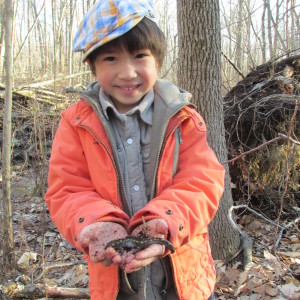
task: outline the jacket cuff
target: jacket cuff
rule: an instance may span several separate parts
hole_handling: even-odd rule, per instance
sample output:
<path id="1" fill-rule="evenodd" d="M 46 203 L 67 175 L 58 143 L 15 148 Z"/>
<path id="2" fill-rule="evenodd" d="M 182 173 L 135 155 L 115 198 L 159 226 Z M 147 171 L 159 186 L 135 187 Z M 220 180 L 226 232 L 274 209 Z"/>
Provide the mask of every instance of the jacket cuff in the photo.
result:
<path id="1" fill-rule="evenodd" d="M 107 215 L 109 216 L 105 216 L 100 218 L 94 221 L 96 222 L 94 223 L 99 222 L 112 222 L 117 223 L 121 225 L 128 231 L 128 226 L 129 226 L 127 222 L 125 220 L 118 218 L 113 215 Z"/>

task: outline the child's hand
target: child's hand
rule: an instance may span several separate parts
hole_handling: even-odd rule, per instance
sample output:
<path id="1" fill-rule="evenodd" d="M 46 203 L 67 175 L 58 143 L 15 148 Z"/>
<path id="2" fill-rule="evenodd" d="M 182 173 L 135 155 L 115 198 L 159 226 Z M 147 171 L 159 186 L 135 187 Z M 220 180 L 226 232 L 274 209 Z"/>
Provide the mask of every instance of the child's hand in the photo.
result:
<path id="1" fill-rule="evenodd" d="M 111 247 L 105 250 L 105 247 L 110 241 L 126 237 L 128 235 L 126 229 L 121 225 L 117 223 L 111 222 L 98 222 L 84 227 L 79 236 L 78 239 L 81 245 L 89 255 L 90 259 L 95 263 L 101 262 L 103 265 L 108 266 L 113 263 L 119 265 L 121 265 L 125 257 L 123 258 Z"/>
<path id="2" fill-rule="evenodd" d="M 150 264 L 158 258 L 164 255 L 165 251 L 165 246 L 158 244 L 153 244 L 143 250 L 138 252 L 134 255 L 129 253 L 125 260 L 125 267 L 124 269 L 126 273 L 129 273 L 137 271 L 142 268 Z M 138 236 L 141 231 L 143 234 L 149 236 L 149 237 L 164 238 L 168 235 L 168 227 L 167 222 L 163 219 L 152 219 L 154 220 L 147 221 L 146 224 L 142 224 L 136 227 L 133 231 L 131 235 Z"/>

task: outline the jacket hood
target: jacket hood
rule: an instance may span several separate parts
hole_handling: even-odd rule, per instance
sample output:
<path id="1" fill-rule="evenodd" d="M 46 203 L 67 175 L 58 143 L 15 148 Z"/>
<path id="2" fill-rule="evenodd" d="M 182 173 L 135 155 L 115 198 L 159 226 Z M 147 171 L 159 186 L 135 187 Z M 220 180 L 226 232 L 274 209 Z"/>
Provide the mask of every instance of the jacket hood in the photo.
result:
<path id="1" fill-rule="evenodd" d="M 188 92 L 184 90 L 179 88 L 171 82 L 167 80 L 160 79 L 155 83 L 154 88 L 155 93 L 162 99 L 166 106 L 170 107 L 171 108 L 178 105 L 179 104 L 192 104 L 189 102 L 192 97 L 192 95 Z"/>

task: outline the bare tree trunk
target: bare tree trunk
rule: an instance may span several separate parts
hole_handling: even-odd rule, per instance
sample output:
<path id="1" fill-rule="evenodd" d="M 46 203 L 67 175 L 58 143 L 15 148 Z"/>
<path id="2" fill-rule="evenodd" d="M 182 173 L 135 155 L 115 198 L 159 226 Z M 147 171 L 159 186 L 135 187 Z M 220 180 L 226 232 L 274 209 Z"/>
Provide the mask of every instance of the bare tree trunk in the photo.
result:
<path id="1" fill-rule="evenodd" d="M 236 40 L 236 64 L 238 69 L 241 70 L 242 70 L 242 41 L 243 23 L 243 0 L 239 0 L 238 9 L 238 22 Z"/>
<path id="2" fill-rule="evenodd" d="M 192 101 L 196 104 L 199 112 L 203 115 L 208 127 L 208 140 L 221 162 L 227 160 L 227 151 L 225 141 L 225 133 L 223 115 L 223 106 L 221 92 L 221 38 L 220 27 L 219 4 L 219 0 L 177 0 L 179 56 L 178 75 L 179 86 L 191 92 L 193 95 Z M 222 199 L 220 203 L 220 207 L 210 227 L 210 239 L 214 258 L 224 258 L 229 256 L 235 252 L 239 245 L 239 236 L 230 223 L 227 216 L 233 201 L 231 193 L 228 166 L 226 166 L 226 188 Z"/>
<path id="3" fill-rule="evenodd" d="M 250 27 L 251 27 L 254 34 L 260 46 L 261 50 L 263 54 L 262 59 L 263 57 L 264 62 L 266 62 L 265 53 L 265 47 L 262 42 L 261 38 L 260 38 L 258 33 L 257 33 L 253 23 L 252 16 L 251 18 L 252 13 L 250 9 L 251 0 L 248 0 L 247 7 L 246 6 L 247 10 L 249 26 Z M 251 51 L 251 37 L 250 35 L 251 31 L 249 27 L 248 37 L 248 51 Z M 254 55 L 254 59 L 252 59 L 252 63 L 254 64 L 254 60 L 259 61 L 260 57 L 259 58 L 255 56 Z M 264 31 L 264 28 L 263 29 Z"/>
<path id="4" fill-rule="evenodd" d="M 263 0 L 265 1 L 265 5 L 267 10 L 267 17 L 268 31 L 268 35 L 269 51 L 270 59 L 272 59 L 274 58 L 273 51 L 273 45 L 272 30 L 271 15 L 270 0 Z"/>
<path id="5" fill-rule="evenodd" d="M 246 27 L 247 32 L 246 39 L 247 39 L 245 43 L 246 45 L 247 43 L 247 65 L 246 67 L 247 73 L 250 68 L 250 64 L 252 69 L 255 67 L 254 61 L 252 56 L 251 45 L 251 14 L 249 13 L 247 14 Z M 250 0 L 248 0 L 244 2 L 246 7 L 250 7 Z"/>
<path id="6" fill-rule="evenodd" d="M 40 52 L 41 64 L 41 69 L 42 73 L 44 73 L 46 68 L 45 65 L 45 52 L 43 40 L 43 33 L 40 20 L 39 21 L 39 17 L 43 9 L 44 9 L 45 1 L 44 2 L 39 12 L 37 12 L 36 3 L 35 1 L 32 1 L 32 7 L 37 24 L 36 26 L 37 26 L 38 35 Z"/>
<path id="7" fill-rule="evenodd" d="M 5 80 L 5 101 L 3 121 L 3 141 L 2 150 L 3 172 L 3 218 L 2 222 L 3 226 L 3 262 L 4 266 L 2 270 L 6 268 L 14 268 L 15 264 L 13 231 L 12 218 L 11 193 L 10 187 L 11 179 L 10 175 L 11 171 L 10 165 L 11 163 L 11 132 L 12 128 L 11 124 L 12 104 L 13 69 L 12 68 L 13 64 L 12 59 L 12 38 L 13 30 L 12 32 L 13 20 L 13 0 L 5 0 L 5 10 L 6 14 L 5 21 L 5 69 L 6 73 Z"/>
<path id="8" fill-rule="evenodd" d="M 289 22 L 289 15 L 290 14 L 286 13 L 285 18 L 285 38 L 287 47 L 290 51 L 290 39 Z M 289 0 L 286 0 L 286 10 L 288 10 L 289 6 Z"/>
<path id="9" fill-rule="evenodd" d="M 290 50 L 295 49 L 296 47 L 296 35 L 295 24 L 295 20 L 293 10 L 295 5 L 295 1 L 293 0 L 291 0 L 291 5 L 290 3 L 291 9 L 291 43 L 290 47 L 291 48 L 287 47 L 289 51 Z"/>
<path id="10" fill-rule="evenodd" d="M 57 76 L 57 46 L 58 46 L 56 42 L 57 40 L 57 31 L 56 18 L 57 6 L 56 1 L 52 1 L 52 14 L 53 38 L 53 58 L 52 56 L 53 65 L 52 72 L 54 80 Z"/>
<path id="11" fill-rule="evenodd" d="M 32 79 L 33 77 L 32 59 L 31 51 L 31 47 L 28 47 L 28 58 L 29 62 L 28 67 L 29 75 L 30 73 L 29 79 Z M 30 5 L 31 7 L 29 0 L 27 3 L 27 23 L 28 33 L 30 30 Z M 28 44 L 31 45 L 31 38 L 29 34 L 28 39 Z"/>
<path id="12" fill-rule="evenodd" d="M 2 69 L 3 71 L 3 66 L 2 53 L 4 38 L 4 28 L 3 24 L 4 12 L 4 6 L 2 0 L 0 3 L 0 28 L 1 32 L 0 37 L 0 75 L 3 74 Z"/>
<path id="13" fill-rule="evenodd" d="M 68 37 L 69 45 L 68 62 L 67 62 L 69 65 L 69 75 L 71 75 L 73 71 L 73 55 L 72 46 L 73 36 L 72 34 L 73 30 L 73 26 L 74 14 L 76 6 L 76 0 L 73 4 L 73 0 L 70 0 L 70 8 L 69 13 L 70 11 L 69 22 L 69 34 L 67 35 Z M 70 86 L 72 86 L 72 84 L 73 80 L 71 78 L 70 80 Z"/>
<path id="14" fill-rule="evenodd" d="M 43 73 L 44 75 L 47 71 L 49 57 L 48 59 L 48 48 L 49 48 L 47 44 L 47 19 L 46 14 L 47 16 L 46 5 L 44 8 L 44 29 L 43 27 L 44 33 L 43 46 L 44 60 L 44 64 Z"/>
<path id="15" fill-rule="evenodd" d="M 270 2 L 268 2 L 268 22 L 270 21 L 273 25 L 274 31 L 275 29 L 273 48 L 272 46 L 273 52 L 272 51 L 274 59 L 277 55 L 277 47 L 278 49 L 277 43 L 277 41 L 275 45 L 275 41 L 279 40 L 282 48 L 282 52 L 283 50 L 286 55 L 287 51 L 286 46 L 279 31 L 278 27 L 278 23 L 274 20 L 270 6 Z M 277 7 L 279 11 L 279 5 L 277 2 L 278 6 Z M 270 34 L 271 40 L 272 38 Z"/>
<path id="16" fill-rule="evenodd" d="M 295 2 L 296 1 L 292 0 L 291 4 L 292 24 L 293 28 L 292 26 L 293 38 L 293 49 L 300 48 L 300 20 L 299 16 L 296 12 L 295 7 L 296 7 Z"/>
<path id="17" fill-rule="evenodd" d="M 262 32 L 262 56 L 263 64 L 265 64 L 267 60 L 266 57 L 266 51 L 267 45 L 266 38 L 265 25 L 266 13 L 267 7 L 266 9 L 266 4 L 264 3 L 262 18 L 262 26 L 261 24 Z"/>

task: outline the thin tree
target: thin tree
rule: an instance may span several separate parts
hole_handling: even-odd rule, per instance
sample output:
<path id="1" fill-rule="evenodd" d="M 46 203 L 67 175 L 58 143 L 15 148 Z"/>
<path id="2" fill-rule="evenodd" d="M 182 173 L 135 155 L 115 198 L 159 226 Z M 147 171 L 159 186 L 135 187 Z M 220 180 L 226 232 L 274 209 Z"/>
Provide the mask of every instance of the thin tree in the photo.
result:
<path id="1" fill-rule="evenodd" d="M 12 65 L 13 67 L 12 54 L 12 38 L 13 30 L 12 32 L 13 22 L 13 0 L 5 0 L 5 60 L 4 64 L 5 68 L 5 100 L 3 122 L 3 141 L 2 150 L 3 172 L 2 176 L 3 180 L 2 186 L 3 188 L 3 218 L 2 222 L 3 228 L 2 232 L 3 248 L 3 261 L 4 267 L 10 267 L 14 268 L 15 257 L 14 256 L 14 244 L 13 233 L 12 216 L 11 193 L 10 187 L 11 183 L 11 167 L 10 169 L 11 161 L 11 134 L 12 128 L 11 124 L 12 104 L 12 96 L 13 74 Z"/>
<path id="2" fill-rule="evenodd" d="M 262 17 L 261 22 L 262 26 L 261 24 L 262 41 L 262 63 L 266 63 L 267 61 L 267 50 L 266 33 L 266 27 L 265 23 L 266 19 L 266 13 L 267 9 L 265 1 L 264 1 Z"/>
<path id="3" fill-rule="evenodd" d="M 238 16 L 236 32 L 236 64 L 238 69 L 241 70 L 242 70 L 243 65 L 242 67 L 243 56 L 242 47 L 243 25 L 244 23 L 243 17 L 244 19 L 243 10 L 243 0 L 239 0 L 238 3 Z"/>
<path id="4" fill-rule="evenodd" d="M 4 6 L 2 1 L 0 1 L 0 33 L 0 72 L 1 70 L 0 74 L 1 76 L 3 68 L 2 53 L 2 47 L 4 39 L 4 28 L 3 23 L 4 25 L 3 19 L 5 15 L 4 10 Z"/>
<path id="5" fill-rule="evenodd" d="M 219 0 L 177 0 L 178 40 L 179 45 L 178 72 L 178 76 L 179 86 L 189 91 L 193 94 L 192 100 L 205 119 L 208 127 L 208 141 L 217 154 L 220 161 L 227 161 L 227 151 L 225 141 L 225 133 L 223 117 L 223 106 L 221 94 L 221 42 L 219 4 Z M 232 227 L 228 219 L 228 211 L 233 202 L 231 193 L 228 166 L 226 166 L 226 188 L 218 211 L 210 228 L 210 236 L 212 251 L 214 258 L 223 258 L 228 257 L 236 251 L 239 245 L 239 235 Z"/>

